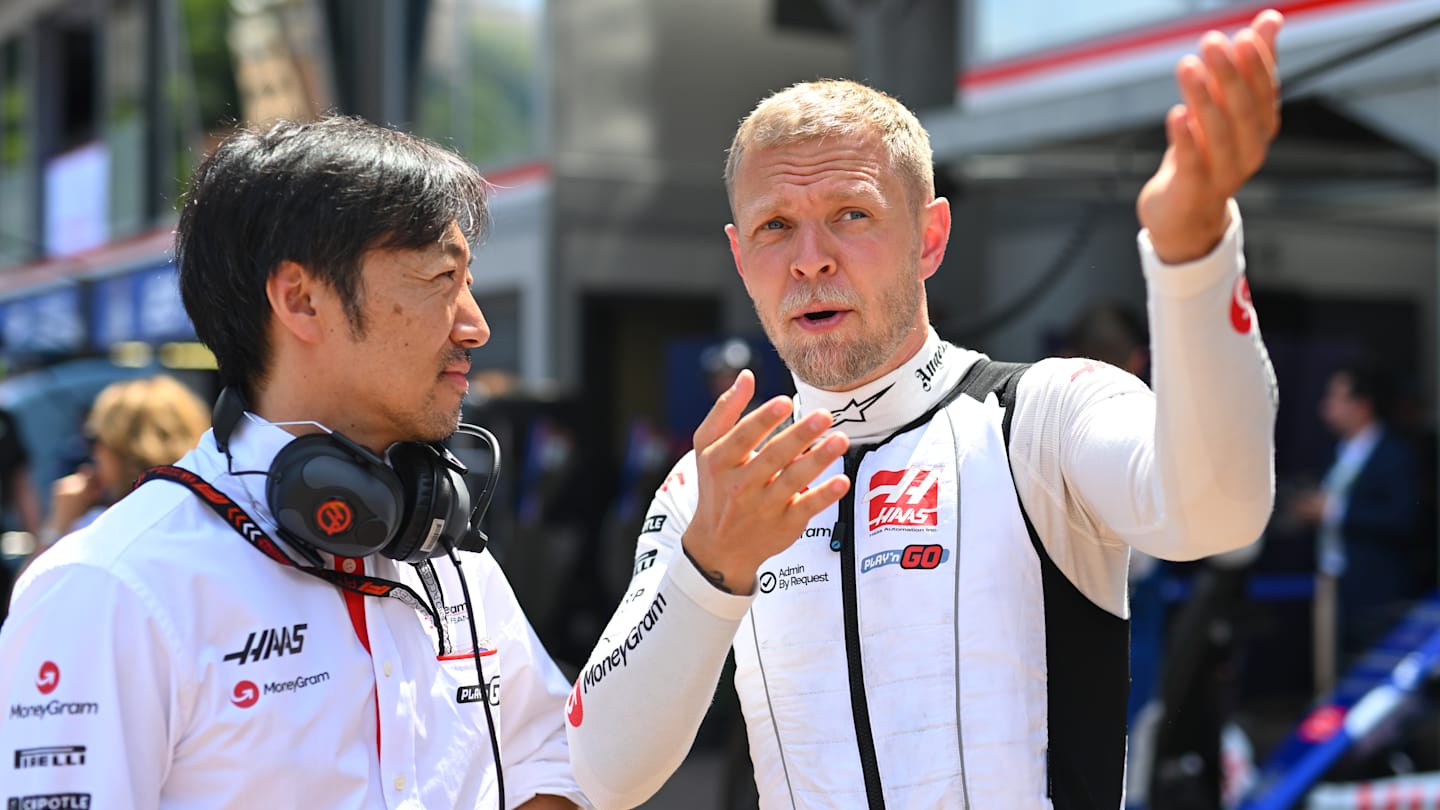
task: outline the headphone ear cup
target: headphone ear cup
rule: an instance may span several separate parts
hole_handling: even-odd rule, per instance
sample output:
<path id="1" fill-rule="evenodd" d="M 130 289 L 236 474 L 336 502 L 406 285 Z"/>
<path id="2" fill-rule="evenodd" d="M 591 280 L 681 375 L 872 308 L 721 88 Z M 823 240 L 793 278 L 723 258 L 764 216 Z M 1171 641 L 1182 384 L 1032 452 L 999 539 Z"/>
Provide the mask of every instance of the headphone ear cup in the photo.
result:
<path id="1" fill-rule="evenodd" d="M 272 463 L 266 494 L 273 515 L 286 538 L 338 556 L 363 557 L 385 548 L 395 535 L 403 514 L 404 494 L 393 470 L 364 458 L 336 442 L 327 434 L 313 434 L 299 437 L 282 448 Z"/>
<path id="2" fill-rule="evenodd" d="M 417 562 L 444 555 L 456 545 L 455 538 L 464 528 L 464 517 L 456 522 L 454 515 L 457 499 L 451 471 L 442 464 L 435 449 L 425 443 L 407 442 L 392 446 L 389 451 L 390 463 L 405 492 L 405 512 L 394 540 L 382 551 L 387 557 L 406 562 Z"/>

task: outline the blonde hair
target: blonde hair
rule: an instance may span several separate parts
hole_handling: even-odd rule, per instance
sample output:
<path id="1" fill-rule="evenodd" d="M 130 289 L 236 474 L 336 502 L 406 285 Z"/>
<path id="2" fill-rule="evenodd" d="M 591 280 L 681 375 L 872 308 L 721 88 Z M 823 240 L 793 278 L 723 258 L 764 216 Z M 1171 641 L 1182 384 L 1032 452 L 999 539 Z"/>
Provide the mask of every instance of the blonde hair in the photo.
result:
<path id="1" fill-rule="evenodd" d="M 174 462 L 195 446 L 210 424 L 210 408 L 186 386 L 172 377 L 161 375 L 151 378 L 111 383 L 98 395 L 88 415 L 85 426 L 86 433 L 116 455 L 123 478 L 117 485 L 124 491 L 148 468 Z"/>
<path id="2" fill-rule="evenodd" d="M 912 204 L 918 207 L 934 199 L 933 154 L 928 135 L 912 112 L 892 96 L 858 83 L 846 80 L 823 80 L 796 84 L 763 99 L 740 125 L 729 149 L 725 170 L 725 185 L 733 207 L 735 179 L 741 159 L 748 148 L 768 148 L 827 138 L 859 138 L 878 135 L 887 152 L 892 167 L 901 176 L 912 195 Z"/>

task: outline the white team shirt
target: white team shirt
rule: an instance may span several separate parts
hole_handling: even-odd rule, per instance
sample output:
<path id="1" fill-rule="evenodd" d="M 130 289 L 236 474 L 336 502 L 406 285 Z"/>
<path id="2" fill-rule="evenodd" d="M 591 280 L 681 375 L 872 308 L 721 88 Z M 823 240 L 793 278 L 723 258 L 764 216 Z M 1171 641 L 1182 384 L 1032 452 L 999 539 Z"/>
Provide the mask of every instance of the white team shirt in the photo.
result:
<path id="1" fill-rule="evenodd" d="M 0 640 L 0 747 L 4 754 L 0 793 L 10 807 L 218 808 L 495 808 L 496 774 L 483 703 L 489 699 L 499 736 L 507 805 L 512 808 L 538 794 L 558 795 L 587 806 L 571 775 L 561 715 L 567 684 L 535 635 L 491 555 L 462 553 L 487 683 L 478 689 L 467 615 L 456 568 L 447 560 L 434 560 L 448 648 L 427 614 L 392 598 L 364 598 L 267 558 L 235 532 L 186 487 L 168 482 L 151 482 L 133 492 L 84 530 L 65 538 L 32 565 L 17 584 Z M 230 497 L 274 537 L 262 475 L 232 475 L 209 433 L 177 466 L 193 471 Z M 230 444 L 236 471 L 264 470 L 292 436 L 278 427 L 242 419 Z M 330 567 L 408 584 L 423 599 L 428 593 L 414 567 L 374 555 L 361 561 L 324 557 Z"/>
<path id="2" fill-rule="evenodd" d="M 857 472 L 855 528 L 865 680 L 880 769 L 889 807 L 1045 807 L 1046 665 L 1039 563 L 1018 514 L 1017 493 L 1051 561 L 1086 599 L 1116 617 L 1127 617 L 1126 570 L 1132 546 L 1164 559 L 1192 559 L 1248 545 L 1261 534 L 1273 503 L 1274 379 L 1245 286 L 1239 215 L 1232 202 L 1233 224 L 1213 254 L 1184 266 L 1162 266 L 1143 232 L 1139 240 L 1149 297 L 1155 392 L 1116 368 L 1081 359 L 1040 361 L 1019 379 L 1009 449 L 1000 442 L 998 404 L 961 398 L 929 420 L 868 454 Z M 711 586 L 679 552 L 698 497 L 694 453 L 681 460 L 655 498 L 640 536 L 632 586 L 570 695 L 567 724 L 577 778 L 599 807 L 632 807 L 656 792 L 683 759 L 709 704 L 728 648 L 733 647 L 762 808 L 864 805 L 849 697 L 837 559 L 827 539 L 839 516 L 834 506 L 817 517 L 791 548 L 762 564 L 755 595 L 729 595 Z M 932 331 L 924 348 L 893 372 L 852 392 L 825 392 L 797 382 L 797 418 L 817 408 L 829 409 L 854 446 L 882 441 L 927 412 L 956 384 L 979 355 L 944 343 Z M 906 565 L 911 547 L 918 556 L 931 549 L 934 564 Z M 841 471 L 839 461 L 818 478 Z"/>

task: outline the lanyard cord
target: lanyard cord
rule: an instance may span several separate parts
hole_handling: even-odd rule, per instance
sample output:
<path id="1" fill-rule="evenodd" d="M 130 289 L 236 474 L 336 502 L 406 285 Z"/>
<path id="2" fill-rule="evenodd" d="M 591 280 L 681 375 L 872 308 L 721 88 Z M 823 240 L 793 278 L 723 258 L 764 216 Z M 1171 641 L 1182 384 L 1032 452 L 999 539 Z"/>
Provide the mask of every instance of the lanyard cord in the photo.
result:
<path id="1" fill-rule="evenodd" d="M 343 590 L 366 596 L 395 598 L 415 609 L 426 613 L 439 630 L 441 619 L 436 610 L 406 585 L 380 578 L 334 570 L 296 565 L 249 515 L 229 497 L 192 472 L 175 466 L 166 465 L 152 468 L 144 472 L 135 484 L 136 488 L 151 480 L 165 480 L 187 487 L 249 543 L 273 561 L 326 581 Z"/>
<path id="2" fill-rule="evenodd" d="M 187 487 L 249 543 L 275 562 L 317 577 L 347 591 L 363 595 L 395 598 L 432 616 L 443 646 L 448 635 L 439 613 L 443 608 L 443 598 L 433 608 L 422 600 L 406 585 L 378 578 L 327 569 L 297 566 L 238 504 L 193 472 L 171 465 L 165 465 L 146 470 L 136 482 L 136 488 L 151 480 L 165 480 Z M 448 555 L 456 569 L 466 610 L 472 645 L 472 653 L 488 728 L 495 767 L 499 808 L 504 808 L 504 781 L 498 739 L 490 704 L 492 696 L 484 675 L 473 607 L 459 557 L 452 548 Z"/>

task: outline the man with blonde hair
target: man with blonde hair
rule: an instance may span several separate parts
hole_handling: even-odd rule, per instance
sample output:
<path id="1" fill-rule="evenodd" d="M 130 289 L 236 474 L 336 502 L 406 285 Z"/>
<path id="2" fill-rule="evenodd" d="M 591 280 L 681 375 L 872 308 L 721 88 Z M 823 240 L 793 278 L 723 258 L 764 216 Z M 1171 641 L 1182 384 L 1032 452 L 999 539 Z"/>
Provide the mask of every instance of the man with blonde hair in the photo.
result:
<path id="1" fill-rule="evenodd" d="M 924 281 L 941 265 L 952 221 L 948 201 L 934 196 L 929 141 L 912 113 L 882 93 L 845 81 L 793 86 L 761 103 L 738 130 L 725 175 L 735 222 L 726 228 L 736 265 L 767 334 L 794 375 L 797 392 L 744 412 L 755 383 L 743 372 L 695 433 L 695 450 L 677 464 L 644 519 L 630 590 L 570 693 L 567 720 L 575 778 L 599 807 L 635 806 L 653 794 L 685 758 L 731 646 L 762 807 L 1119 808 L 1123 802 L 1127 671 L 1126 568 L 1131 547 L 1168 559 L 1193 559 L 1250 544 L 1268 520 L 1273 498 L 1274 379 L 1245 285 L 1236 192 L 1259 168 L 1279 125 L 1274 43 L 1282 18 L 1266 11 L 1233 39 L 1213 31 L 1176 69 L 1183 100 L 1167 117 L 1168 152 L 1136 204 L 1153 339 L 1154 392 L 1125 372 L 1091 360 L 1051 358 L 1029 366 L 1001 363 L 942 341 L 927 322 Z"/>

